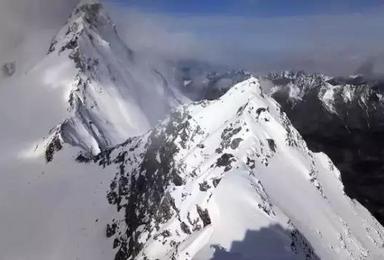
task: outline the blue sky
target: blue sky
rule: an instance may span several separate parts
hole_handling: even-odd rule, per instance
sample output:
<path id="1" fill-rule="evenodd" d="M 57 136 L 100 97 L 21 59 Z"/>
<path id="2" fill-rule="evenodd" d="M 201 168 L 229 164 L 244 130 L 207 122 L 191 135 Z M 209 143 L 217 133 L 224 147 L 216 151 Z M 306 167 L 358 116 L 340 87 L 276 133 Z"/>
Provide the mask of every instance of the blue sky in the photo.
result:
<path id="1" fill-rule="evenodd" d="M 380 0 L 111 0 L 123 3 L 124 5 L 137 8 L 148 11 L 176 14 L 213 15 L 227 15 L 264 17 L 285 16 L 310 15 L 333 14 L 342 14 L 368 11 L 383 6 L 384 1 Z"/>

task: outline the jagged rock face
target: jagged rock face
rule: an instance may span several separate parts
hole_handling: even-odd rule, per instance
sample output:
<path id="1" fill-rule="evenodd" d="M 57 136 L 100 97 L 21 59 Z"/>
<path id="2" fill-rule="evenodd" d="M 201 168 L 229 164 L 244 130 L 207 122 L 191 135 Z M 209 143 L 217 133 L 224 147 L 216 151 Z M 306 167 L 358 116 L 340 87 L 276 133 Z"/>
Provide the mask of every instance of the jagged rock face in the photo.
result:
<path id="1" fill-rule="evenodd" d="M 48 57 L 52 59 L 56 57 L 68 57 L 75 71 L 68 90 L 68 109 L 70 116 L 54 129 L 52 130 L 47 142 L 49 147 L 50 140 L 57 140 L 79 147 L 87 154 L 96 154 L 108 148 L 121 143 L 129 137 L 141 134 L 146 131 L 160 119 L 168 113 L 171 108 L 180 102 L 177 95 L 169 85 L 165 77 L 160 71 L 140 60 L 124 43 L 120 38 L 114 25 L 101 4 L 97 1 L 81 1 L 72 14 L 67 23 L 54 39 L 49 49 Z"/>
<path id="2" fill-rule="evenodd" d="M 272 74 L 268 77 L 275 86 L 272 90 L 272 96 L 280 103 L 295 127 L 297 128 L 312 150 L 326 152 L 341 171 L 346 193 L 350 196 L 357 199 L 372 212 L 380 222 L 384 224 L 384 184 L 383 180 L 384 168 L 383 158 L 384 152 L 384 104 L 383 93 L 378 81 L 368 81 L 361 77 L 341 78 L 328 78 L 322 75 L 317 75 L 301 73 L 292 73 Z"/>
<path id="3" fill-rule="evenodd" d="M 325 155 L 312 153 L 280 107 L 273 99 L 263 94 L 257 79 L 252 78 L 236 85 L 218 100 L 200 102 L 179 108 L 157 127 L 142 137 L 131 138 L 123 144 L 102 153 L 91 160 L 107 170 L 116 173 L 115 177 L 111 184 L 108 199 L 118 212 L 115 219 L 107 228 L 107 236 L 113 238 L 113 245 L 117 251 L 115 259 L 210 259 L 216 255 L 235 254 L 238 259 L 339 259 L 369 259 L 384 255 L 383 246 L 384 230 L 369 213 L 356 202 L 351 201 L 344 193 L 339 172 Z M 259 239 L 247 241 L 249 246 L 236 251 L 237 243 L 230 247 L 231 241 L 247 239 L 248 234 L 270 228 L 270 233 L 261 233 Z M 268 247 L 258 247 L 265 238 L 268 242 Z"/>

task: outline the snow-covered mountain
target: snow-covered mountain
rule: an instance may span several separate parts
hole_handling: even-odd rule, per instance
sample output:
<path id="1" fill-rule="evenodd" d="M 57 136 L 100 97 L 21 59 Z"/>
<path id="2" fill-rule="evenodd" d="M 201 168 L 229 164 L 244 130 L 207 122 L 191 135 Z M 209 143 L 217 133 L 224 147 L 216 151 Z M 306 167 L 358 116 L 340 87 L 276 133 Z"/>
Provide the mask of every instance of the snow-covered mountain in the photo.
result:
<path id="1" fill-rule="evenodd" d="M 201 80 L 188 74 L 168 75 L 173 68 L 163 70 L 134 53 L 121 40 L 113 23 L 100 3 L 95 0 L 81 0 L 64 26 L 54 38 L 45 57 L 26 73 L 10 62 L 5 69 L 7 76 L 0 83 L 1 156 L 0 161 L 0 259 L 7 259 L 184 259 L 204 260 L 209 259 L 380 259 L 384 257 L 384 229 L 362 205 L 346 196 L 339 171 L 325 154 L 312 152 L 294 126 L 284 112 L 285 103 L 298 107 L 301 100 L 306 100 L 305 92 L 293 95 L 293 99 L 279 99 L 279 94 L 295 88 L 288 84 L 276 84 L 278 76 L 260 80 L 243 71 L 211 74 Z M 345 93 L 324 77 L 320 81 L 328 82 L 325 89 L 319 88 L 321 105 L 330 115 L 342 114 L 334 95 L 327 93 Z M 190 104 L 174 85 L 177 80 L 181 81 L 184 94 L 203 83 L 204 93 L 194 98 L 210 97 L 210 101 L 204 100 Z M 370 92 L 363 88 L 344 95 L 363 109 Z M 272 92 L 266 92 L 265 80 L 275 83 Z M 41 142 L 41 137 L 49 131 L 49 135 Z M 270 95 L 283 104 L 282 108 Z"/>
<path id="2" fill-rule="evenodd" d="M 38 39 L 39 52 L 25 63 L 21 58 L 16 60 L 15 66 L 7 65 L 11 75 L 0 77 L 0 212 L 0 259 L 20 260 L 43 259 L 91 259 L 98 260 L 113 259 L 112 246 L 105 236 L 106 225 L 110 222 L 113 211 L 105 198 L 111 176 L 103 173 L 98 167 L 76 163 L 75 159 L 81 151 L 84 155 L 96 154 L 101 150 L 123 142 L 130 136 L 141 134 L 148 130 L 167 114 L 170 108 L 183 100 L 172 87 L 168 73 L 127 48 L 120 39 L 111 20 L 103 7 L 96 1 L 81 1 L 60 32 L 54 37 L 50 48 L 50 41 L 43 43 Z M 34 52 L 35 45 L 22 44 Z M 53 152 L 61 148 L 60 153 Z"/>
<path id="3" fill-rule="evenodd" d="M 384 82 L 379 79 L 371 79 L 361 75 L 356 75 L 348 77 L 332 77 L 320 74 L 302 72 L 286 71 L 279 73 L 271 73 L 265 76 L 258 77 L 265 92 L 278 101 L 296 128 L 304 138 L 311 150 L 318 152 L 326 152 L 342 173 L 342 178 L 348 195 L 359 200 L 380 222 L 384 224 L 384 197 L 382 193 L 384 186 L 382 175 L 384 170 L 382 158 L 384 143 Z M 188 91 L 200 93 L 193 97 L 212 99 L 218 98 L 231 88 L 231 84 L 222 85 L 222 88 L 215 88 L 215 80 L 209 81 L 209 75 L 216 75 L 218 79 L 225 78 L 225 82 L 237 82 L 239 73 L 228 72 L 224 73 L 215 73 L 204 71 L 190 75 L 190 71 L 194 72 L 198 66 L 191 66 L 184 70 L 187 77 L 191 78 L 188 85 L 192 90 Z M 239 74 L 248 75 L 244 72 Z"/>
<path id="4" fill-rule="evenodd" d="M 384 256 L 384 230 L 376 220 L 357 202 L 350 199 L 344 192 L 339 171 L 325 154 L 311 152 L 276 101 L 264 94 L 257 79 L 252 77 L 235 86 L 219 99 L 212 101 L 203 101 L 181 107 L 171 114 L 165 121 L 142 137 L 131 138 L 121 145 L 106 151 L 91 160 L 115 175 L 107 197 L 110 203 L 115 206 L 118 213 L 107 229 L 107 236 L 113 238 L 113 245 L 117 251 L 115 259 L 343 259 L 378 259 Z"/>
<path id="5" fill-rule="evenodd" d="M 47 162 L 52 160 L 54 152 L 61 149 L 63 143 L 81 147 L 87 154 L 96 154 L 107 148 L 122 142 L 128 137 L 140 134 L 146 131 L 167 113 L 173 106 L 178 105 L 183 97 L 176 92 L 169 84 L 164 74 L 154 67 L 142 60 L 120 39 L 115 26 L 105 11 L 101 3 L 96 0 L 82 0 L 71 15 L 67 23 L 52 41 L 47 59 L 50 65 L 58 67 L 56 73 L 63 73 L 58 65 L 60 60 L 68 64 L 70 71 L 66 77 L 68 81 L 65 95 L 68 105 L 69 116 L 55 128 L 51 130 L 51 134 L 39 148 L 45 150 Z"/>
<path id="6" fill-rule="evenodd" d="M 345 78 L 333 78 L 318 74 L 312 74 L 301 72 L 284 72 L 282 73 L 270 74 L 267 78 L 273 83 L 266 86 L 275 100 L 280 103 L 295 127 L 302 135 L 312 150 L 324 152 L 330 156 L 342 173 L 343 182 L 348 195 L 359 200 L 377 217 L 380 222 L 384 224 L 384 199 L 382 192 L 384 187 L 383 176 L 384 166 L 382 158 L 384 143 L 384 93 L 383 82 L 376 80 L 369 80 L 361 76 L 353 76 Z"/>

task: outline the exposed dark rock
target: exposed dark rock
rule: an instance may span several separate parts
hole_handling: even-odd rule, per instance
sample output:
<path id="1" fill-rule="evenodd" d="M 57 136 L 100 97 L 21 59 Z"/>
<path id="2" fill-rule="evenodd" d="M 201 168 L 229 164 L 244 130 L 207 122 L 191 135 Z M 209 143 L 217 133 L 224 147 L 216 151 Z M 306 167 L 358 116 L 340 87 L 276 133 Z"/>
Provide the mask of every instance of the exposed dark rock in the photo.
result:
<path id="1" fill-rule="evenodd" d="M 261 113 L 265 112 L 268 110 L 265 108 L 259 108 L 256 110 L 257 118 L 259 117 Z"/>
<path id="2" fill-rule="evenodd" d="M 232 128 L 234 127 L 228 127 L 224 129 L 221 135 L 221 139 L 220 148 L 219 146 L 216 150 L 216 153 L 222 153 L 225 148 L 231 147 L 232 149 L 236 149 L 239 145 L 242 140 L 241 138 L 231 139 L 242 130 L 242 127 Z"/>
<path id="3" fill-rule="evenodd" d="M 221 157 L 217 159 L 216 165 L 219 167 L 225 167 L 224 171 L 230 171 L 228 170 L 232 169 L 231 163 L 234 161 L 235 161 L 234 156 L 231 154 L 226 153 L 221 156 Z"/>
<path id="4" fill-rule="evenodd" d="M 208 210 L 208 209 L 203 210 L 200 206 L 196 205 L 196 207 L 198 214 L 203 222 L 204 227 L 211 224 L 211 221 L 210 216 Z"/>
<path id="5" fill-rule="evenodd" d="M 48 53 L 48 54 L 54 52 L 56 50 L 56 46 L 58 42 L 57 41 L 55 38 L 53 41 L 52 39 L 52 41 L 49 48 Z"/>
<path id="6" fill-rule="evenodd" d="M 118 239 L 114 239 L 113 245 L 113 249 L 114 249 L 120 246 L 120 241 Z"/>
<path id="7" fill-rule="evenodd" d="M 92 159 L 89 158 L 81 153 L 76 157 L 76 161 L 82 163 L 87 163 L 91 161 Z"/>
<path id="8" fill-rule="evenodd" d="M 65 45 L 60 49 L 60 52 L 62 52 L 66 50 L 71 50 L 75 49 L 78 45 L 78 38 L 76 35 L 76 37 L 72 39 Z"/>
<path id="9" fill-rule="evenodd" d="M 173 178 L 172 179 L 173 183 L 177 186 L 179 186 L 183 185 L 183 179 L 179 176 L 181 175 L 178 175 L 176 170 L 174 170 L 172 175 Z"/>
<path id="10" fill-rule="evenodd" d="M 168 230 L 166 230 L 161 233 L 161 234 L 164 238 L 169 237 L 171 236 L 171 232 Z"/>
<path id="11" fill-rule="evenodd" d="M 248 157 L 247 158 L 247 163 L 246 161 L 247 166 L 248 166 L 252 169 L 254 169 L 256 165 L 256 161 Z"/>
<path id="12" fill-rule="evenodd" d="M 237 138 L 233 139 L 230 146 L 232 150 L 233 149 L 234 150 L 238 148 L 240 144 L 243 140 L 242 138 Z"/>
<path id="13" fill-rule="evenodd" d="M 212 182 L 214 187 L 216 188 L 219 184 L 221 182 L 221 178 L 216 178 L 215 180 L 214 178 Z"/>
<path id="14" fill-rule="evenodd" d="M 273 152 L 276 152 L 276 147 L 277 149 L 275 141 L 272 139 L 267 139 L 268 144 L 270 148 Z"/>
<path id="15" fill-rule="evenodd" d="M 204 182 L 199 184 L 200 191 L 204 191 L 205 192 L 209 190 L 211 188 L 209 184 L 205 181 Z"/>
<path id="16" fill-rule="evenodd" d="M 61 141 L 59 137 L 55 136 L 48 145 L 46 149 L 45 156 L 47 162 L 51 162 L 53 159 L 55 153 L 59 151 L 63 148 Z"/>
<path id="17" fill-rule="evenodd" d="M 108 238 L 113 236 L 116 232 L 117 228 L 117 225 L 114 223 L 111 225 L 108 224 L 106 230 L 106 235 Z"/>
<path id="18" fill-rule="evenodd" d="M 185 222 L 181 222 L 180 225 L 181 230 L 185 233 L 187 234 L 191 234 L 190 228 L 188 226 Z"/>

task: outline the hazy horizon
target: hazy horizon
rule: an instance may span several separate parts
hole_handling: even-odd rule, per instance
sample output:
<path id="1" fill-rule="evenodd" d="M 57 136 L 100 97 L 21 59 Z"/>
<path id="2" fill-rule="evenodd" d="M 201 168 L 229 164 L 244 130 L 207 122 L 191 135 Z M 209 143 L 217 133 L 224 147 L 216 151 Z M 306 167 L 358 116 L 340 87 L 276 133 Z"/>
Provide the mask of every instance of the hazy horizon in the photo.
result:
<path id="1" fill-rule="evenodd" d="M 174 61 L 190 60 L 235 68 L 240 68 L 259 73 L 293 69 L 337 75 L 352 74 L 360 70 L 369 73 L 382 74 L 384 66 L 384 34 L 379 33 L 384 30 L 384 3 L 380 1 L 326 1 L 319 3 L 295 0 L 286 5 L 281 1 L 229 1 L 210 1 L 205 4 L 200 1 L 187 1 L 180 3 L 173 1 L 146 1 L 106 0 L 105 3 L 118 27 L 119 32 L 130 48 L 149 56 Z M 78 0 L 58 1 L 39 0 L 37 4 L 25 0 L 17 1 L 6 0 L 1 2 L 0 35 L 8 35 L 0 44 L 0 62 L 37 60 L 46 50 L 50 40 L 65 22 Z"/>

